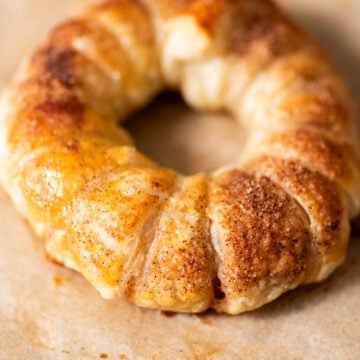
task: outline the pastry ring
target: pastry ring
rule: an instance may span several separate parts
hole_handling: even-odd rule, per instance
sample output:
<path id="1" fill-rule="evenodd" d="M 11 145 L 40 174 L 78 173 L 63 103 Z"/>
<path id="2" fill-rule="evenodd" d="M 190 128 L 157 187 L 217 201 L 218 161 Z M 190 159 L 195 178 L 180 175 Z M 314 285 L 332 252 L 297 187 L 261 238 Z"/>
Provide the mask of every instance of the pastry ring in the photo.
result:
<path id="1" fill-rule="evenodd" d="M 84 275 L 105 298 L 120 296 L 140 306 L 183 312 L 199 312 L 211 307 L 217 311 L 234 314 L 257 308 L 300 284 L 324 280 L 344 260 L 349 234 L 349 220 L 359 214 L 360 186 L 356 131 L 350 96 L 341 78 L 315 41 L 286 17 L 275 5 L 266 0 L 110 0 L 87 8 L 79 15 L 55 28 L 41 46 L 22 66 L 13 84 L 5 93 L 0 106 L 0 136 L 1 182 L 21 212 L 46 243 L 47 252 L 56 260 Z M 173 170 L 161 167 L 136 150 L 129 135 L 117 122 L 147 103 L 162 90 L 170 87 L 179 89 L 188 104 L 199 110 L 226 110 L 243 123 L 249 133 L 246 147 L 240 159 L 212 173 L 184 176 Z"/>

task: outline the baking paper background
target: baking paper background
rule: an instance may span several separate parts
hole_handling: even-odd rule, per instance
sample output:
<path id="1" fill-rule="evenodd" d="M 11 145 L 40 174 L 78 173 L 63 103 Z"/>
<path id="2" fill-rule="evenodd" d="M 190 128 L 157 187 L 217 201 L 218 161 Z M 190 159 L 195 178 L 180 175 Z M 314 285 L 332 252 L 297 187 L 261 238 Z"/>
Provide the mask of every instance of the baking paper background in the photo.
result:
<path id="1" fill-rule="evenodd" d="M 5 193 L 0 189 L 0 360 L 51 359 L 150 359 L 155 360 L 174 359 L 355 359 L 360 359 L 360 239 L 352 238 L 346 263 L 327 281 L 319 285 L 312 285 L 291 292 L 259 310 L 238 316 L 226 316 L 209 312 L 202 315 L 182 315 L 168 316 L 158 311 L 141 309 L 119 300 L 103 300 L 98 294 L 79 274 L 48 262 L 40 242 L 23 219 L 18 214 Z M 229 159 L 239 148 L 241 136 L 231 121 L 220 116 L 194 115 L 174 104 L 172 98 L 164 97 L 161 103 L 142 113 L 141 120 L 130 126 L 142 148 L 166 165 L 173 165 L 189 173 L 199 168 L 210 169 Z M 358 103 L 360 98 L 360 0 L 280 0 L 282 5 L 317 35 L 329 50 L 349 81 Z M 0 88 L 9 80 L 18 62 L 45 34 L 50 25 L 82 5 L 87 0 L 0 0 Z M 219 147 L 218 141 L 225 138 L 230 140 Z"/>

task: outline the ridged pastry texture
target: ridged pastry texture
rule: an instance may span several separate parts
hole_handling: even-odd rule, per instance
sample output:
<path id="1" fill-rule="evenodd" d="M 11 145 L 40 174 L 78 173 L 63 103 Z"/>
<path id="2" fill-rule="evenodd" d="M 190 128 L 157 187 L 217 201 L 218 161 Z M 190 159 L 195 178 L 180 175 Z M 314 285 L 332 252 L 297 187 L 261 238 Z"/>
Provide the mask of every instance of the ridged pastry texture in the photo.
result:
<path id="1" fill-rule="evenodd" d="M 349 220 L 358 214 L 360 205 L 360 185 L 357 134 L 350 96 L 341 78 L 316 42 L 287 18 L 273 3 L 265 0 L 112 0 L 93 5 L 54 29 L 41 46 L 22 66 L 14 82 L 2 98 L 0 122 L 1 182 L 37 234 L 46 241 L 46 250 L 55 260 L 83 274 L 106 299 L 119 296 L 140 306 L 180 312 L 199 312 L 212 307 L 217 311 L 234 314 L 257 308 L 298 285 L 324 280 L 343 261 L 349 235 Z M 170 169 L 162 168 L 136 150 L 129 135 L 117 122 L 147 103 L 164 88 L 178 88 L 189 105 L 200 110 L 226 110 L 244 124 L 249 135 L 245 149 L 236 162 L 209 174 L 198 174 L 186 177 Z"/>

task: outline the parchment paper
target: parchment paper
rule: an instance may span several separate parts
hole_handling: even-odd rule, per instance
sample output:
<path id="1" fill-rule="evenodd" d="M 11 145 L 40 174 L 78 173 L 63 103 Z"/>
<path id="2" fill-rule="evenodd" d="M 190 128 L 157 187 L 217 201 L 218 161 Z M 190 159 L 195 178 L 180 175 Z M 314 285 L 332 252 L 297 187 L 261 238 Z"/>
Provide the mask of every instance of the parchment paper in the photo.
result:
<path id="1" fill-rule="evenodd" d="M 155 360 L 172 359 L 360 359 L 360 240 L 352 239 L 346 263 L 326 282 L 301 288 L 254 312 L 237 316 L 219 315 L 211 312 L 201 315 L 181 315 L 169 316 L 158 311 L 141 309 L 119 300 L 103 300 L 81 276 L 48 261 L 38 240 L 26 223 L 17 213 L 6 194 L 0 188 L 0 359 L 35 359 L 150 359 Z M 213 168 L 230 159 L 241 147 L 241 131 L 235 127 L 233 122 L 221 115 L 194 115 L 184 108 L 176 98 L 167 96 L 140 115 L 138 121 L 130 123 L 129 127 L 141 147 L 162 163 L 190 173 L 196 170 Z M 321 38 L 343 70 L 359 100 L 360 92 L 360 0 L 281 0 L 282 5 Z M 44 35 L 49 26 L 81 5 L 87 0 L 0 0 L 0 87 L 8 81 L 16 64 Z"/>

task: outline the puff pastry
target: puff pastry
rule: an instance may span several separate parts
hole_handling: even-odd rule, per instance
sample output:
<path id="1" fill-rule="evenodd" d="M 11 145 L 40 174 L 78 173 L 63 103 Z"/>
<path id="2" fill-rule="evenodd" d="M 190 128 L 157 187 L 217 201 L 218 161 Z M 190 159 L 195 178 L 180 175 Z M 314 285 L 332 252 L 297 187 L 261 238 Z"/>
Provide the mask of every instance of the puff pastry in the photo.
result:
<path id="1" fill-rule="evenodd" d="M 199 312 L 211 307 L 220 312 L 234 314 L 257 308 L 300 284 L 324 280 L 344 260 L 349 234 L 349 220 L 358 214 L 360 203 L 359 155 L 357 133 L 350 96 L 341 78 L 317 43 L 289 19 L 269 0 L 110 0 L 93 5 L 55 28 L 40 47 L 25 61 L 12 84 L 1 99 L 0 136 L 1 182 L 19 209 L 46 244 L 46 250 L 57 261 L 80 272 L 106 298 L 121 297 L 140 306 L 183 312 Z M 130 137 L 117 123 L 147 103 L 164 88 L 177 88 L 191 107 L 201 110 L 226 110 L 243 123 L 249 134 L 246 147 L 236 163 L 221 168 L 211 174 L 182 175 L 173 170 L 161 167 L 136 150 Z"/>

